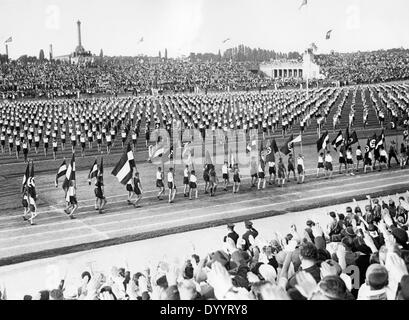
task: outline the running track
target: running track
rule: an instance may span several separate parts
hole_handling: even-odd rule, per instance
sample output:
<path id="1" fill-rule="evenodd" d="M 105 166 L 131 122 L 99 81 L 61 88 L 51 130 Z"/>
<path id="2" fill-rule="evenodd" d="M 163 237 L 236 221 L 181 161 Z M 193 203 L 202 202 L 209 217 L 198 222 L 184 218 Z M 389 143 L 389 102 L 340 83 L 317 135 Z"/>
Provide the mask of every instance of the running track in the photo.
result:
<path id="1" fill-rule="evenodd" d="M 68 219 L 62 209 L 55 206 L 41 207 L 36 226 L 31 226 L 22 219 L 20 210 L 0 217 L 0 266 L 73 252 L 148 238 L 174 233 L 224 224 L 228 222 L 238 222 L 248 218 L 252 219 L 350 201 L 351 198 L 362 199 L 368 194 L 377 195 L 385 195 L 408 190 L 408 169 L 356 175 L 352 177 L 335 174 L 333 179 L 317 179 L 308 177 L 308 182 L 301 186 L 293 182 L 282 188 L 267 185 L 265 190 L 259 191 L 249 188 L 247 182 L 239 194 L 218 190 L 216 197 L 200 194 L 198 200 L 189 201 L 179 193 L 174 204 L 168 204 L 166 200 L 160 202 L 156 198 L 156 190 L 146 191 L 141 208 L 136 209 L 126 204 L 126 195 L 118 195 L 111 198 L 105 214 L 99 216 L 93 208 L 93 199 L 81 201 L 76 221 Z"/>

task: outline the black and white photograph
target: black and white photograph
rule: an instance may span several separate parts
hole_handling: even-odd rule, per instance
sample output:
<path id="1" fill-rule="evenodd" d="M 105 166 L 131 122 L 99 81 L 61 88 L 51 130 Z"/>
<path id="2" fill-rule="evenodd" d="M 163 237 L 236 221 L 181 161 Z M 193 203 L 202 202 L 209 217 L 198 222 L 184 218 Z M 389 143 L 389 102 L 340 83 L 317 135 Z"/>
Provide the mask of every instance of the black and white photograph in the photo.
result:
<path id="1" fill-rule="evenodd" d="M 148 312 L 156 318 L 206 318 L 218 316 L 252 317 L 251 302 L 255 300 L 399 300 L 409 300 L 409 2 L 404 0 L 69 0 L 0 0 L 0 300 L 140 300 L 136 305 L 162 301 Z"/>

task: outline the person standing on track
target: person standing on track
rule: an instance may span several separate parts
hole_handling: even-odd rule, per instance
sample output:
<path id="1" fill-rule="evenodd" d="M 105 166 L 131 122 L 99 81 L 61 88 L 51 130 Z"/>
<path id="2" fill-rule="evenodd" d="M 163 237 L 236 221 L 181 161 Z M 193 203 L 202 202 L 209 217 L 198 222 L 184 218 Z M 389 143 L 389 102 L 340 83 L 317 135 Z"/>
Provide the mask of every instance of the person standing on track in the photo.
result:
<path id="1" fill-rule="evenodd" d="M 192 194 L 194 191 L 195 195 L 195 199 L 198 199 L 197 179 L 195 172 L 195 170 L 192 170 L 190 174 L 189 181 L 189 199 L 192 200 Z"/>
<path id="2" fill-rule="evenodd" d="M 165 190 L 164 184 L 163 181 L 163 175 L 162 168 L 160 167 L 158 167 L 156 174 L 156 187 L 159 188 L 159 192 L 157 196 L 158 200 L 163 200 L 162 195 L 164 194 Z"/>
<path id="3" fill-rule="evenodd" d="M 262 189 L 265 189 L 266 184 L 265 175 L 265 164 L 263 160 L 261 159 L 260 158 L 258 169 L 258 183 L 257 187 L 259 191 L 262 187 Z"/>
<path id="4" fill-rule="evenodd" d="M 398 151 L 397 153 L 396 144 L 394 140 L 391 143 L 389 150 L 388 159 L 388 168 L 392 167 L 391 166 L 391 161 L 393 157 L 398 165 L 400 163 L 397 156 Z"/>
<path id="5" fill-rule="evenodd" d="M 356 168 L 356 172 L 360 171 L 359 170 L 359 166 L 360 162 L 364 161 L 363 160 L 362 151 L 360 145 L 358 145 L 356 151 L 356 159 L 357 163 Z"/>
<path id="6" fill-rule="evenodd" d="M 222 167 L 222 176 L 224 183 L 224 191 L 227 191 L 227 187 L 229 183 L 228 162 L 226 161 L 224 161 L 224 163 Z"/>
<path id="7" fill-rule="evenodd" d="M 300 184 L 304 183 L 305 177 L 304 157 L 301 153 L 300 153 L 297 159 L 297 165 L 298 179 L 297 183 Z"/>
<path id="8" fill-rule="evenodd" d="M 132 203 L 132 199 L 134 195 L 133 188 L 133 180 L 132 178 L 130 179 L 129 180 L 126 185 L 126 189 L 128 192 L 128 197 L 127 201 L 128 205 L 131 205 Z"/>
<path id="9" fill-rule="evenodd" d="M 333 169 L 332 158 L 330 151 L 328 150 L 326 155 L 325 158 L 325 173 L 326 179 L 331 178 L 332 178 L 333 173 Z"/>
<path id="10" fill-rule="evenodd" d="M 276 180 L 276 170 L 275 163 L 274 161 L 270 161 L 268 162 L 269 172 L 269 185 L 275 184 Z M 272 177 L 274 174 L 274 179 L 272 179 Z"/>
<path id="11" fill-rule="evenodd" d="M 287 174 L 285 166 L 283 162 L 283 160 L 280 156 L 278 164 L 278 183 L 279 187 L 283 187 L 284 186 Z"/>
<path id="12" fill-rule="evenodd" d="M 64 210 L 66 214 L 71 218 L 69 219 L 76 219 L 76 216 L 75 218 L 74 214 L 78 208 L 78 202 L 76 196 L 76 192 L 75 183 L 74 181 L 70 181 L 70 185 L 68 189 L 66 198 L 67 204 L 67 206 L 65 210 Z"/>
<path id="13" fill-rule="evenodd" d="M 135 199 L 134 206 L 135 208 L 139 208 L 140 207 L 139 203 L 141 200 L 143 191 L 141 183 L 139 176 L 139 171 L 138 173 L 135 169 L 133 180 L 133 190 L 136 196 L 136 201 Z"/>
<path id="14" fill-rule="evenodd" d="M 205 187 L 204 192 L 206 194 L 208 194 L 209 183 L 210 179 L 209 174 L 209 167 L 206 163 L 203 170 L 203 178 L 205 183 Z"/>
<path id="15" fill-rule="evenodd" d="M 354 170 L 353 157 L 352 153 L 352 149 L 353 148 L 349 147 L 346 152 L 346 157 L 347 171 L 347 175 L 348 173 L 352 176 L 354 175 L 353 170 Z"/>
<path id="16" fill-rule="evenodd" d="M 324 172 L 324 176 L 325 175 L 324 158 L 324 154 L 325 153 L 321 152 L 318 157 L 317 168 L 317 172 L 316 177 L 319 178 L 319 174 L 321 170 L 321 168 Z"/>
<path id="17" fill-rule="evenodd" d="M 169 203 L 173 203 L 176 195 L 177 190 L 176 187 L 174 180 L 174 174 L 173 169 L 174 168 L 170 167 L 168 172 L 167 177 L 169 192 Z"/>
<path id="18" fill-rule="evenodd" d="M 290 174 L 292 171 L 294 178 L 294 180 L 297 181 L 295 170 L 295 167 L 293 155 L 294 154 L 290 153 L 288 159 L 288 164 L 287 169 L 288 167 L 287 176 L 287 181 L 290 182 Z"/>
<path id="19" fill-rule="evenodd" d="M 102 175 L 98 175 L 96 179 L 94 192 L 95 194 L 96 199 L 95 204 L 95 210 L 99 210 L 99 214 L 103 214 L 103 210 L 107 202 L 107 201 L 104 195 L 104 186 L 103 179 Z"/>
<path id="20" fill-rule="evenodd" d="M 185 168 L 183 174 L 183 181 L 184 189 L 183 194 L 184 192 L 184 197 L 188 197 L 189 195 L 189 166 L 187 165 L 185 165 Z"/>
<path id="21" fill-rule="evenodd" d="M 373 170 L 373 156 L 371 151 L 367 151 L 364 156 L 364 173 L 367 173 L 367 168 L 370 167 L 372 172 Z"/>
<path id="22" fill-rule="evenodd" d="M 241 182 L 239 168 L 238 169 L 238 164 L 235 164 L 233 167 L 233 194 L 239 192 Z"/>
<path id="23" fill-rule="evenodd" d="M 209 172 L 209 178 L 210 192 L 210 196 L 215 196 L 216 191 L 218 183 L 218 179 L 216 173 L 216 171 L 214 165 L 212 165 Z"/>

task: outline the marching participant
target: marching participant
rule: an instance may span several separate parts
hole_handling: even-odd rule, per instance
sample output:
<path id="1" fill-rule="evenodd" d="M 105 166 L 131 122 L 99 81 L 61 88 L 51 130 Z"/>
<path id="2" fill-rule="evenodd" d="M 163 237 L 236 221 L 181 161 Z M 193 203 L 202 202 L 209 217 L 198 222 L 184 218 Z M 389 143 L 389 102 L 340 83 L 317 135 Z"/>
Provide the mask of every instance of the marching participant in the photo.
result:
<path id="1" fill-rule="evenodd" d="M 288 159 L 288 168 L 287 177 L 287 181 L 290 182 L 290 175 L 292 171 L 294 178 L 295 181 L 297 181 L 295 170 L 295 165 L 293 155 L 294 154 L 290 153 Z"/>
<path id="2" fill-rule="evenodd" d="M 346 161 L 347 169 L 346 173 L 348 174 L 348 173 L 352 176 L 354 176 L 353 170 L 354 168 L 353 160 L 352 149 L 353 148 L 349 147 L 346 152 Z"/>
<path id="3" fill-rule="evenodd" d="M 287 174 L 285 166 L 283 162 L 283 160 L 280 156 L 278 164 L 278 183 L 279 187 L 283 187 L 284 186 Z"/>
<path id="4" fill-rule="evenodd" d="M 333 172 L 333 167 L 332 162 L 333 160 L 331 155 L 330 150 L 328 150 L 326 155 L 325 156 L 325 173 L 326 179 L 331 178 L 332 178 Z M 329 173 L 329 177 L 328 175 Z"/>
<path id="5" fill-rule="evenodd" d="M 22 146 L 23 150 L 24 162 L 27 163 L 28 151 L 28 145 L 26 141 L 26 140 L 23 139 L 22 142 L 23 140 Z"/>
<path id="6" fill-rule="evenodd" d="M 298 179 L 297 183 L 300 184 L 304 183 L 305 175 L 304 158 L 304 156 L 300 153 L 297 159 L 297 165 Z"/>
<path id="7" fill-rule="evenodd" d="M 356 161 L 357 159 L 356 172 L 360 171 L 359 170 L 359 165 L 361 161 L 363 161 L 362 151 L 360 145 L 358 145 L 356 151 Z"/>
<path id="8" fill-rule="evenodd" d="M 195 199 L 198 199 L 197 179 L 195 172 L 195 170 L 192 170 L 189 177 L 189 199 L 192 200 L 192 195 L 194 192 L 195 196 Z"/>
<path id="9" fill-rule="evenodd" d="M 185 165 L 185 168 L 183 173 L 183 177 L 184 193 L 184 197 L 188 197 L 189 191 L 188 193 L 189 185 L 189 166 L 187 165 Z"/>
<path id="10" fill-rule="evenodd" d="M 76 219 L 75 215 L 74 214 L 78 208 L 78 202 L 76 196 L 76 190 L 75 183 L 74 179 L 69 181 L 69 186 L 66 197 L 67 206 L 65 210 L 64 210 L 66 214 L 71 218 L 69 219 Z"/>
<path id="11" fill-rule="evenodd" d="M 167 177 L 169 192 L 169 203 L 173 203 L 177 191 L 176 186 L 174 182 L 174 174 L 173 169 L 174 168 L 170 167 L 168 172 Z"/>
<path id="12" fill-rule="evenodd" d="M 135 170 L 134 172 L 133 183 L 133 190 L 136 196 L 136 200 L 134 202 L 134 206 L 135 208 L 139 208 L 140 207 L 139 203 L 141 200 L 143 191 L 141 183 L 139 176 L 139 172 Z"/>
<path id="13" fill-rule="evenodd" d="M 81 134 L 80 138 L 81 150 L 81 154 L 83 158 L 85 156 L 86 140 L 84 134 Z"/>
<path id="14" fill-rule="evenodd" d="M 324 159 L 324 154 L 325 153 L 321 152 L 318 157 L 317 172 L 317 178 L 319 178 L 319 174 L 322 168 L 323 172 L 324 170 L 324 175 L 327 175 L 325 174 Z"/>
<path id="15" fill-rule="evenodd" d="M 158 200 L 163 200 L 162 195 L 164 194 L 165 190 L 164 184 L 163 181 L 163 175 L 162 168 L 160 167 L 158 167 L 156 174 L 156 187 L 159 188 L 159 192 L 157 196 Z"/>
<path id="16" fill-rule="evenodd" d="M 227 191 L 227 187 L 229 183 L 229 175 L 228 170 L 229 172 L 228 163 L 227 161 L 224 161 L 224 163 L 222 167 L 222 176 L 224 183 L 224 191 Z"/>
<path id="17" fill-rule="evenodd" d="M 107 202 L 107 201 L 104 195 L 104 189 L 103 176 L 99 174 L 98 175 L 96 179 L 94 191 L 96 199 L 95 204 L 95 209 L 99 211 L 99 214 L 103 214 L 103 210 Z"/>
<path id="18" fill-rule="evenodd" d="M 238 193 L 240 188 L 241 181 L 240 176 L 238 165 L 239 164 L 235 164 L 233 167 L 233 193 Z"/>
<path id="19" fill-rule="evenodd" d="M 258 183 L 257 187 L 259 191 L 262 184 L 262 189 L 265 189 L 266 184 L 265 175 L 265 165 L 263 160 L 261 159 L 260 159 L 258 167 Z"/>
<path id="20" fill-rule="evenodd" d="M 210 196 L 215 196 L 215 194 L 217 187 L 218 183 L 218 179 L 216 175 L 216 171 L 214 165 L 212 165 L 209 172 L 209 178 L 210 192 Z"/>
<path id="21" fill-rule="evenodd" d="M 364 156 L 364 173 L 367 173 L 367 168 L 370 167 L 372 172 L 373 170 L 373 156 L 371 151 L 367 151 Z"/>
<path id="22" fill-rule="evenodd" d="M 269 172 L 269 185 L 275 184 L 276 178 L 276 171 L 275 162 L 271 161 L 268 162 Z M 274 174 L 274 179 L 272 179 L 272 177 Z"/>

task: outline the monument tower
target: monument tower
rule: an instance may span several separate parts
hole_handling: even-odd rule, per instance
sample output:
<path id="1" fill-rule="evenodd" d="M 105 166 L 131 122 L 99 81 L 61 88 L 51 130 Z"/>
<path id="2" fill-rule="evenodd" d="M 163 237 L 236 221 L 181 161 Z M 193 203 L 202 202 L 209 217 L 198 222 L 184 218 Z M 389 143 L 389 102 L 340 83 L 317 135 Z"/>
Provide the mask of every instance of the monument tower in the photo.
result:
<path id="1" fill-rule="evenodd" d="M 76 47 L 75 52 L 77 55 L 81 55 L 81 54 L 85 53 L 85 50 L 82 45 L 81 38 L 81 23 L 78 19 L 77 23 L 78 39 L 78 46 Z"/>

